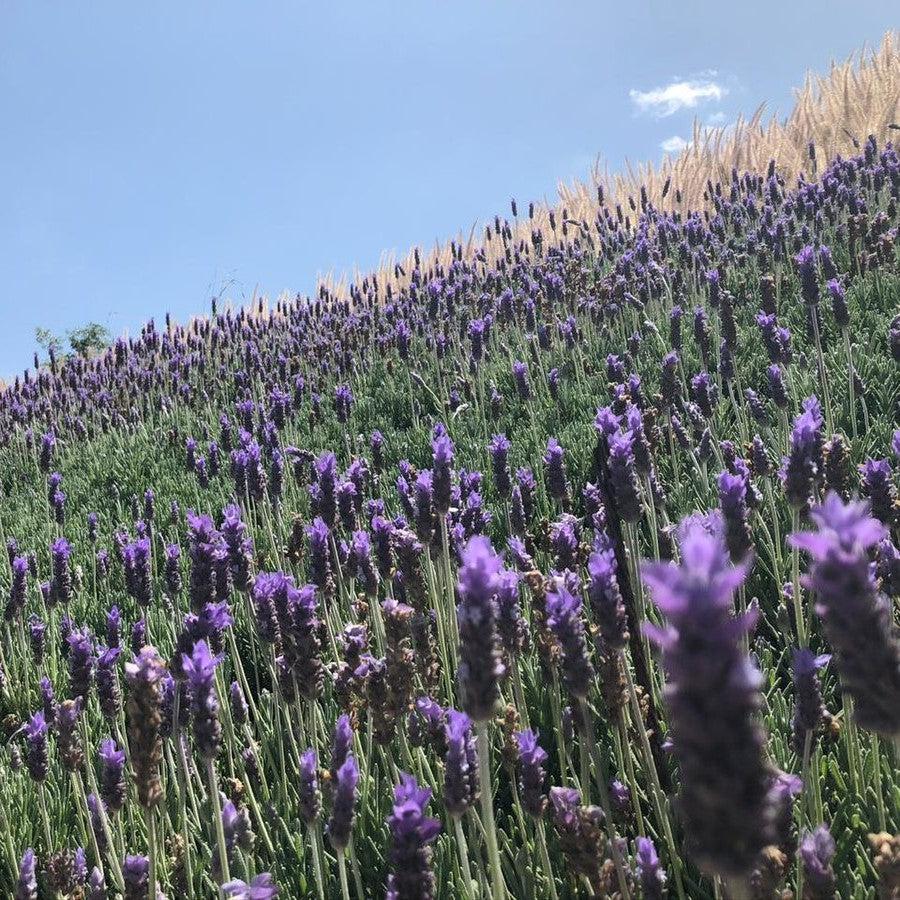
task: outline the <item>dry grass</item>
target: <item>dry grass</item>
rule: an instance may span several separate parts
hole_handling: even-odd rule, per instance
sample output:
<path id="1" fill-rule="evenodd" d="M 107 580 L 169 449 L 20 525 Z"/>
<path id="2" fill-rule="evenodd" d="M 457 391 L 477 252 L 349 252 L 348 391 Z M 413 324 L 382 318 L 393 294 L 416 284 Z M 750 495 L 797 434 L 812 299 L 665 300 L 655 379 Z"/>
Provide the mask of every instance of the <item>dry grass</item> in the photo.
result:
<path id="1" fill-rule="evenodd" d="M 628 165 L 623 173 L 610 176 L 596 163 L 590 181 L 559 185 L 559 201 L 554 210 L 557 220 L 564 218 L 590 223 L 598 212 L 598 187 L 603 186 L 606 204 L 622 203 L 627 214 L 629 196 L 637 200 L 642 185 L 646 190 L 648 199 L 660 209 L 703 209 L 707 181 L 729 181 L 732 171 L 763 171 L 772 159 L 789 184 L 802 173 L 813 173 L 807 147 L 813 142 L 819 167 L 837 154 L 850 155 L 872 133 L 880 144 L 900 134 L 889 126 L 900 121 L 900 32 L 888 32 L 877 49 L 859 51 L 842 63 L 833 63 L 826 75 L 808 74 L 803 87 L 796 91 L 795 108 L 785 120 L 767 116 L 762 106 L 748 119 L 740 118 L 733 126 L 707 129 L 695 122 L 693 142 L 679 154 L 665 157 L 660 164 Z M 483 231 L 457 235 L 455 242 L 469 259 L 482 246 L 489 261 L 500 242 L 482 243 Z M 373 276 L 383 291 L 387 284 L 402 285 L 407 279 L 397 273 L 394 258 L 385 255 Z M 528 240 L 533 225 L 547 228 L 551 207 L 542 205 L 534 210 L 535 222 L 521 221 L 525 210 L 519 209 L 518 237 Z M 422 268 L 449 263 L 452 254 L 450 241 L 422 255 Z M 347 281 L 327 278 L 321 282 L 339 296 L 346 294 Z M 400 263 L 407 274 L 413 269 L 412 250 Z"/>

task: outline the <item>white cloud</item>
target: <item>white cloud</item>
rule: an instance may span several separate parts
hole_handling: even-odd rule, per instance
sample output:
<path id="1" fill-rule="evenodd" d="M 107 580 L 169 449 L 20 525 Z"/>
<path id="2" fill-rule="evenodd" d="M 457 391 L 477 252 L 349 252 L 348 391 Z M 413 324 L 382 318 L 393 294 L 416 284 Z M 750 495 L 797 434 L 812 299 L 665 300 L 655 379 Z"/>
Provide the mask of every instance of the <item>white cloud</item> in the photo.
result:
<path id="1" fill-rule="evenodd" d="M 660 142 L 660 147 L 664 153 L 678 153 L 690 145 L 691 142 L 686 140 L 678 135 L 673 135 Z"/>
<path id="2" fill-rule="evenodd" d="M 713 113 L 707 117 L 707 124 L 710 126 L 719 126 L 724 125 L 727 119 L 726 113 L 722 111 L 718 111 Z"/>
<path id="3" fill-rule="evenodd" d="M 629 96 L 639 112 L 648 112 L 659 118 L 670 116 L 683 109 L 694 108 L 703 102 L 720 101 L 727 93 L 727 88 L 707 77 L 688 80 L 674 81 L 664 87 L 657 87 L 647 91 L 629 90 Z"/>

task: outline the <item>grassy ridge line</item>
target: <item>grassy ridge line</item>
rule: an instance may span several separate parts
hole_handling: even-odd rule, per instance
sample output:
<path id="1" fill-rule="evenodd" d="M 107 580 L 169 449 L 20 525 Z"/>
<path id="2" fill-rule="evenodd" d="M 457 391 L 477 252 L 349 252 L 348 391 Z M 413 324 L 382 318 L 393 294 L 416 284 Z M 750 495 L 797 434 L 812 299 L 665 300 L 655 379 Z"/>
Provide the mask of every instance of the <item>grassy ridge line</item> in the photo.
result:
<path id="1" fill-rule="evenodd" d="M 597 161 L 588 182 L 560 183 L 558 204 L 534 204 L 534 223 L 527 219 L 527 205 L 519 209 L 519 221 L 508 223 L 518 239 L 529 241 L 533 226 L 549 231 L 551 212 L 559 228 L 565 219 L 592 224 L 600 208 L 596 191 L 602 186 L 606 204 L 621 203 L 627 216 L 631 197 L 637 205 L 643 187 L 649 202 L 659 209 L 684 211 L 706 208 L 706 181 L 729 183 L 732 170 L 761 172 L 772 160 L 789 185 L 803 173 L 812 174 L 808 145 L 814 143 L 819 171 L 832 157 L 855 153 L 868 135 L 874 134 L 881 145 L 898 133 L 888 126 L 900 122 L 900 31 L 887 31 L 877 49 L 859 49 L 841 63 L 833 62 L 827 75 L 808 72 L 803 86 L 795 91 L 795 106 L 786 119 L 766 118 L 763 105 L 748 119 L 741 117 L 732 125 L 708 129 L 695 120 L 692 143 L 678 154 L 666 156 L 661 163 L 627 164 L 625 171 L 611 176 Z M 422 254 L 422 269 L 451 262 L 454 245 L 466 260 L 483 250 L 489 263 L 496 262 L 504 249 L 499 241 L 484 242 L 484 233 L 473 230 L 467 234 L 461 231 L 455 238 Z M 408 284 L 408 278 L 396 269 L 398 263 L 407 275 L 414 266 L 415 247 L 398 260 L 386 253 L 380 266 L 367 277 L 376 281 L 382 294 L 389 284 L 396 288 Z M 349 296 L 349 283 L 360 281 L 367 274 L 357 271 L 350 275 L 321 277 L 320 284 L 342 298 Z"/>

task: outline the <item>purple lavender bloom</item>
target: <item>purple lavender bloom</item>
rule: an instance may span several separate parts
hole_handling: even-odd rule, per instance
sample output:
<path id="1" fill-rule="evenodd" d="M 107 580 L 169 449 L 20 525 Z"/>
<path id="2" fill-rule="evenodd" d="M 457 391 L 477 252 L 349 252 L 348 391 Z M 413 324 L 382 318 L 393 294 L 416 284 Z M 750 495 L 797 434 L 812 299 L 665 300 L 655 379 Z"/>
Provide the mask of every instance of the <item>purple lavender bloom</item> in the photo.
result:
<path id="1" fill-rule="evenodd" d="M 818 402 L 815 397 L 808 397 L 803 404 L 803 411 L 794 420 L 788 455 L 784 459 L 780 474 L 787 500 L 793 508 L 802 509 L 808 504 L 813 492 L 813 487 L 820 474 L 822 465 L 822 430 L 824 422 Z"/>
<path id="2" fill-rule="evenodd" d="M 551 524 L 549 539 L 550 548 L 554 555 L 554 562 L 556 570 L 575 569 L 578 563 L 579 541 L 579 524 L 576 517 L 564 513 L 560 520 Z"/>
<path id="3" fill-rule="evenodd" d="M 661 365 L 661 376 L 660 391 L 663 409 L 669 410 L 677 405 L 681 397 L 681 385 L 678 375 L 679 358 L 677 352 L 671 351 L 664 356 Z"/>
<path id="4" fill-rule="evenodd" d="M 836 324 L 841 328 L 849 327 L 850 319 L 845 290 L 839 279 L 835 278 L 831 278 L 826 285 L 832 304 L 832 309 Z"/>
<path id="5" fill-rule="evenodd" d="M 562 657 L 561 662 L 563 682 L 573 697 L 581 700 L 587 697 L 594 674 L 594 670 L 589 658 L 582 614 L 582 605 L 580 597 L 570 592 L 563 583 L 559 582 L 555 589 L 548 594 L 546 603 L 548 624 L 560 645 Z"/>
<path id="6" fill-rule="evenodd" d="M 39 685 L 42 701 L 43 713 L 46 721 L 49 726 L 54 725 L 58 705 L 55 698 L 52 684 L 50 680 L 47 676 L 43 676 L 40 680 Z"/>
<path id="7" fill-rule="evenodd" d="M 107 613 L 105 622 L 106 638 L 106 642 L 109 647 L 119 647 L 121 640 L 121 628 L 122 620 L 121 613 L 118 607 L 113 605 Z"/>
<path id="8" fill-rule="evenodd" d="M 187 518 L 188 526 L 190 570 L 188 590 L 192 612 L 198 613 L 205 604 L 227 599 L 230 591 L 230 582 L 228 562 L 228 552 L 223 537 L 215 528 L 211 518 L 205 515 L 197 515 L 188 511 Z"/>
<path id="9" fill-rule="evenodd" d="M 733 617 L 733 593 L 747 576 L 747 563 L 732 567 L 723 539 L 709 530 L 710 525 L 696 518 L 687 518 L 680 527 L 681 565 L 645 562 L 642 571 L 657 604 L 670 623 L 663 629 L 644 622 L 645 631 L 661 648 L 668 681 L 665 691 L 669 712 L 670 728 L 681 770 L 681 786 L 678 803 L 692 841 L 692 854 L 703 871 L 725 877 L 743 877 L 749 872 L 759 852 L 771 841 L 772 829 L 768 809 L 769 771 L 764 754 L 765 736 L 755 718 L 762 705 L 761 676 L 742 649 L 740 638 L 753 626 L 754 614 Z"/>
<path id="10" fill-rule="evenodd" d="M 85 900 L 107 900 L 108 894 L 104 875 L 98 866 L 94 866 L 88 879 L 85 892 Z"/>
<path id="11" fill-rule="evenodd" d="M 310 580 L 321 590 L 326 593 L 330 593 L 332 585 L 331 564 L 330 531 L 323 518 L 316 516 L 312 525 L 306 529 L 306 535 L 310 545 Z"/>
<path id="12" fill-rule="evenodd" d="M 147 857 L 139 855 L 127 855 L 122 866 L 122 872 L 125 884 L 124 900 L 150 900 L 149 895 L 150 886 L 149 881 L 150 863 Z"/>
<path id="13" fill-rule="evenodd" d="M 219 707 L 215 685 L 215 671 L 219 660 L 211 654 L 208 644 L 202 639 L 195 644 L 192 655 L 183 654 L 182 666 L 188 681 L 191 704 L 192 722 L 194 738 L 198 751 L 208 759 L 214 758 L 220 746 L 222 734 L 218 716 Z"/>
<path id="14" fill-rule="evenodd" d="M 25 737 L 26 747 L 25 764 L 31 778 L 36 782 L 40 783 L 46 780 L 49 770 L 48 727 L 43 711 L 37 711 L 25 726 Z"/>
<path id="15" fill-rule="evenodd" d="M 792 743 L 795 752 L 802 758 L 807 736 L 811 738 L 811 750 L 815 745 L 816 733 L 822 724 L 827 714 L 823 700 L 817 672 L 830 661 L 830 654 L 816 656 L 807 648 L 799 648 L 794 651 L 792 667 L 795 703 L 792 721 Z"/>
<path id="16" fill-rule="evenodd" d="M 237 681 L 233 681 L 229 688 L 229 701 L 231 712 L 233 722 L 239 727 L 244 725 L 248 719 L 248 707 L 246 699 L 240 685 Z"/>
<path id="17" fill-rule="evenodd" d="M 327 452 L 320 455 L 314 462 L 314 469 L 318 491 L 318 515 L 329 528 L 333 528 L 336 522 L 337 502 L 336 494 L 337 482 L 337 461 L 334 453 Z"/>
<path id="18" fill-rule="evenodd" d="M 454 454 L 454 446 L 444 426 L 439 422 L 435 427 L 433 439 L 431 444 L 433 457 L 432 479 L 433 499 L 434 511 L 442 517 L 450 511 L 452 487 L 451 483 Z"/>
<path id="19" fill-rule="evenodd" d="M 519 588 L 520 576 L 516 571 L 504 570 L 498 575 L 496 596 L 497 628 L 501 645 L 505 653 L 510 656 L 515 656 L 525 647 L 528 637 L 527 626 L 521 614 L 519 598 Z"/>
<path id="20" fill-rule="evenodd" d="M 802 838 L 798 852 L 803 868 L 805 879 L 804 899 L 809 900 L 830 900 L 837 895 L 835 874 L 832 868 L 832 863 L 835 853 L 835 842 L 827 826 L 823 824 Z"/>
<path id="21" fill-rule="evenodd" d="M 249 883 L 239 879 L 232 880 L 222 885 L 222 891 L 229 900 L 273 900 L 278 897 L 279 890 L 269 873 L 262 873 L 253 877 Z"/>
<path id="22" fill-rule="evenodd" d="M 98 756 L 99 764 L 99 786 L 100 794 L 104 803 L 111 814 L 119 812 L 124 806 L 127 795 L 127 787 L 125 779 L 125 751 L 118 749 L 115 741 L 109 737 L 101 743 Z"/>
<path id="23" fill-rule="evenodd" d="M 504 434 L 498 434 L 493 436 L 488 448 L 490 455 L 494 486 L 499 496 L 504 499 L 510 497 L 511 485 L 511 477 L 509 467 L 508 457 L 511 444 Z"/>
<path id="24" fill-rule="evenodd" d="M 115 665 L 121 653 L 121 648 L 115 647 L 113 648 L 101 648 L 96 660 L 96 679 L 98 699 L 102 713 L 107 720 L 116 720 L 121 709 L 122 701 Z"/>
<path id="25" fill-rule="evenodd" d="M 546 765 L 548 755 L 539 744 L 537 733 L 530 730 L 523 730 L 515 734 L 518 752 L 517 763 L 517 776 L 519 795 L 522 806 L 526 813 L 536 819 L 541 818 L 545 813 L 548 801 Z"/>
<path id="26" fill-rule="evenodd" d="M 347 480 L 339 482 L 336 493 L 339 517 L 342 525 L 346 531 L 353 531 L 357 526 L 357 500 L 358 496 L 355 484 L 351 481 Z"/>
<path id="27" fill-rule="evenodd" d="M 634 448 L 634 437 L 631 431 L 613 433 L 608 439 L 610 475 L 617 511 L 624 521 L 633 524 L 639 521 L 642 511 L 640 492 L 635 465 Z"/>
<path id="28" fill-rule="evenodd" d="M 372 461 L 373 467 L 376 472 L 382 471 L 384 467 L 384 453 L 385 441 L 384 437 L 380 431 L 376 430 L 372 432 L 370 439 L 370 448 L 372 455 Z"/>
<path id="29" fill-rule="evenodd" d="M 466 714 L 449 708 L 446 713 L 445 739 L 446 745 L 443 792 L 444 803 L 449 815 L 460 818 L 478 799 L 480 792 L 477 753 L 471 719 Z"/>
<path id="30" fill-rule="evenodd" d="M 164 574 L 164 581 L 166 596 L 173 601 L 179 597 L 182 587 L 182 579 L 180 565 L 181 552 L 180 547 L 176 544 L 171 544 L 166 546 L 165 551 Z"/>
<path id="31" fill-rule="evenodd" d="M 431 796 L 431 789 L 421 787 L 412 775 L 401 773 L 400 782 L 394 789 L 394 805 L 387 821 L 391 834 L 390 871 L 387 881 L 386 900 L 431 900 L 436 894 L 436 882 L 432 866 L 433 851 L 430 845 L 434 842 L 441 830 L 440 822 L 427 816 L 426 808 Z"/>
<path id="32" fill-rule="evenodd" d="M 145 619 L 141 618 L 134 623 L 131 630 L 131 649 L 133 654 L 137 655 L 147 643 L 146 636 L 147 636 L 146 623 Z"/>
<path id="33" fill-rule="evenodd" d="M 42 472 L 49 472 L 56 446 L 56 437 L 52 431 L 48 431 L 41 436 L 39 455 L 39 466 Z"/>
<path id="34" fill-rule="evenodd" d="M 564 462 L 564 449 L 554 437 L 548 440 L 546 451 L 543 457 L 545 468 L 545 476 L 548 492 L 552 498 L 565 507 L 569 499 L 569 491 Z"/>
<path id="35" fill-rule="evenodd" d="M 307 826 L 315 822 L 321 813 L 322 799 L 318 778 L 317 756 L 314 748 L 309 748 L 300 756 L 299 789 L 299 810 L 301 818 Z"/>
<path id="36" fill-rule="evenodd" d="M 767 367 L 768 393 L 772 400 L 779 409 L 786 409 L 788 402 L 788 397 L 786 388 L 784 382 L 783 371 L 779 365 L 774 364 Z"/>
<path id="37" fill-rule="evenodd" d="M 814 247 L 806 245 L 796 254 L 794 258 L 801 284 L 801 295 L 805 304 L 815 306 L 819 301 L 820 291 L 819 293 L 818 275 L 816 263 L 816 252 Z"/>
<path id="38" fill-rule="evenodd" d="M 725 529 L 725 539 L 732 562 L 736 563 L 747 557 L 753 547 L 747 504 L 747 483 L 743 476 L 724 471 L 719 474 L 717 481 L 720 503 Z"/>
<path id="39" fill-rule="evenodd" d="M 35 665 L 39 666 L 43 663 L 46 647 L 46 624 L 33 615 L 29 617 L 28 624 L 29 643 L 31 648 Z"/>
<path id="40" fill-rule="evenodd" d="M 713 415 L 713 409 L 716 403 L 717 397 L 716 385 L 709 373 L 704 371 L 697 374 L 691 380 L 691 393 L 694 401 L 704 416 L 709 420 Z"/>
<path id="41" fill-rule="evenodd" d="M 6 621 L 10 622 L 18 618 L 25 606 L 27 589 L 28 563 L 24 556 L 16 556 L 11 563 L 12 575 L 12 582 L 10 588 L 9 597 L 4 614 Z"/>
<path id="42" fill-rule="evenodd" d="M 825 634 L 835 653 L 833 658 L 842 689 L 855 700 L 854 717 L 859 726 L 890 738 L 900 734 L 900 633 L 892 620 L 890 600 L 875 590 L 867 552 L 885 536 L 884 525 L 868 515 L 868 505 L 863 502 L 844 503 L 831 491 L 822 504 L 811 509 L 810 516 L 819 530 L 792 534 L 789 538 L 791 545 L 809 553 L 813 562 L 803 584 L 817 595 L 816 611 L 822 620 Z"/>
<path id="43" fill-rule="evenodd" d="M 330 765 L 330 775 L 332 782 L 336 781 L 338 772 L 348 757 L 352 746 L 353 732 L 348 715 L 343 714 L 337 719 L 332 739 L 332 747 Z"/>
<path id="44" fill-rule="evenodd" d="M 338 770 L 335 782 L 331 814 L 327 827 L 327 833 L 332 847 L 339 852 L 343 852 L 349 844 L 353 823 L 359 776 L 358 765 L 354 756 L 350 754 Z"/>
<path id="45" fill-rule="evenodd" d="M 68 604 L 73 596 L 73 587 L 72 576 L 69 565 L 69 561 L 71 553 L 71 546 L 65 538 L 59 538 L 53 542 L 51 549 L 51 556 L 53 577 L 51 584 L 51 598 L 54 603 Z"/>
<path id="46" fill-rule="evenodd" d="M 588 589 L 588 596 L 594 620 L 605 643 L 614 651 L 623 651 L 629 640 L 627 617 L 618 581 L 616 561 L 614 551 L 607 539 L 588 559 L 588 571 L 590 578 Z"/>
<path id="47" fill-rule="evenodd" d="M 379 574 L 385 579 L 390 579 L 394 564 L 392 541 L 394 526 L 392 522 L 381 515 L 377 515 L 372 518 L 371 524 L 374 543 L 375 556 Z"/>
<path id="48" fill-rule="evenodd" d="M 68 662 L 70 685 L 70 694 L 72 698 L 81 698 L 86 701 L 93 678 L 94 668 L 96 663 L 94 642 L 93 637 L 88 629 L 78 629 L 71 632 L 67 637 L 67 642 L 69 647 Z"/>
<path id="49" fill-rule="evenodd" d="M 872 515 L 890 529 L 900 521 L 900 506 L 898 502 L 897 491 L 893 483 L 893 474 L 890 459 L 882 459 L 878 460 L 869 458 L 859 467 L 862 493 L 869 501 Z"/>
<path id="50" fill-rule="evenodd" d="M 148 607 L 152 599 L 152 578 L 149 539 L 143 538 L 126 545 L 123 551 L 123 561 L 126 587 L 129 593 L 140 606 Z"/>
<path id="51" fill-rule="evenodd" d="M 662 900 L 665 896 L 666 875 L 661 864 L 653 842 L 648 838 L 639 836 L 636 840 L 636 853 L 637 873 L 644 900 Z"/>
<path id="52" fill-rule="evenodd" d="M 531 399 L 531 389 L 528 377 L 528 367 L 526 363 L 519 361 L 515 361 L 512 366 L 512 371 L 518 396 L 524 403 Z"/>
<path id="53" fill-rule="evenodd" d="M 458 578 L 459 603 L 457 607 L 460 647 L 460 661 L 457 674 L 464 710 L 476 721 L 488 720 L 492 715 L 499 697 L 499 680 L 505 671 L 498 652 L 494 598 L 502 562 L 486 537 L 477 536 L 470 539 L 463 552 Z"/>
<path id="54" fill-rule="evenodd" d="M 354 531 L 352 538 L 348 561 L 349 567 L 367 595 L 371 597 L 376 596 L 380 579 L 379 572 L 372 559 L 371 544 L 368 533 L 364 531 Z"/>
<path id="55" fill-rule="evenodd" d="M 37 865 L 37 860 L 34 850 L 29 847 L 25 852 L 21 859 L 17 881 L 13 896 L 15 900 L 38 900 Z"/>
<path id="56" fill-rule="evenodd" d="M 414 506 L 416 535 L 425 545 L 429 544 L 434 534 L 435 516 L 433 481 L 433 476 L 431 470 L 423 470 L 417 474 L 414 486 Z"/>

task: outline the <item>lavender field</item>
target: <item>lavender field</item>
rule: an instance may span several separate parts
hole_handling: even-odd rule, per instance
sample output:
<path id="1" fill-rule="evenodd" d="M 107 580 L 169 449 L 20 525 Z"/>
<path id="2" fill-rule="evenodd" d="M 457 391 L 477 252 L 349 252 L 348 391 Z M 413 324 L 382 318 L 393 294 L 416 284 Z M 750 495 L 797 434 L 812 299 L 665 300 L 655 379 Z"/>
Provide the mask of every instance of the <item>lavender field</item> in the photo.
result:
<path id="1" fill-rule="evenodd" d="M 900 382 L 900 156 L 871 138 L 850 158 L 827 161 L 811 145 L 806 176 L 789 182 L 773 167 L 706 186 L 705 211 L 664 212 L 639 193 L 622 206 L 600 199 L 595 220 L 536 219 L 516 204 L 488 230 L 484 251 L 397 269 L 392 285 L 363 278 L 349 292 L 213 313 L 187 327 L 153 322 L 96 358 L 58 361 L 22 376 L 0 396 L 2 654 L 0 806 L 0 894 L 5 897 L 460 898 L 900 898 L 900 501 Z"/>

